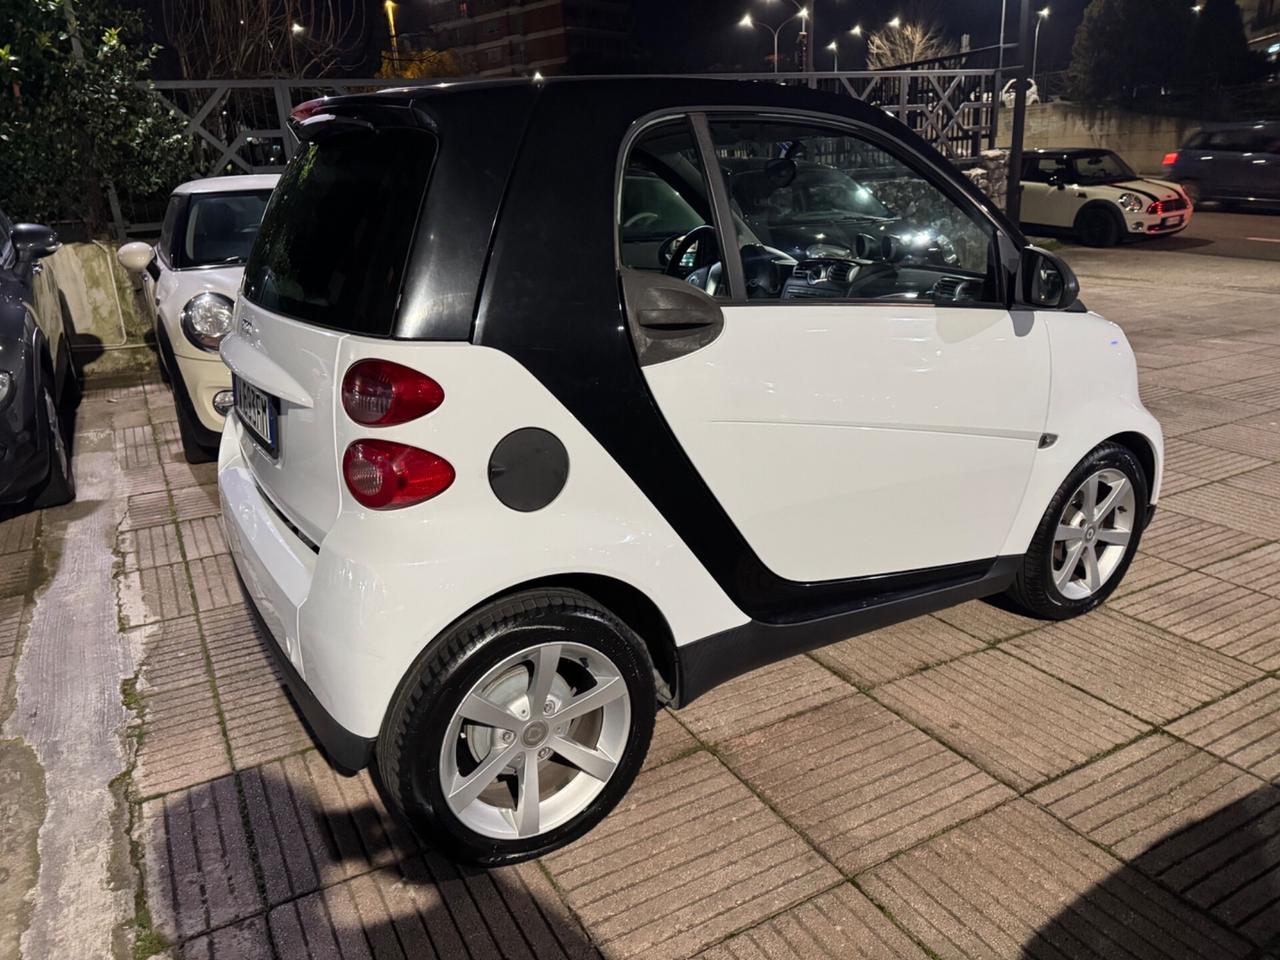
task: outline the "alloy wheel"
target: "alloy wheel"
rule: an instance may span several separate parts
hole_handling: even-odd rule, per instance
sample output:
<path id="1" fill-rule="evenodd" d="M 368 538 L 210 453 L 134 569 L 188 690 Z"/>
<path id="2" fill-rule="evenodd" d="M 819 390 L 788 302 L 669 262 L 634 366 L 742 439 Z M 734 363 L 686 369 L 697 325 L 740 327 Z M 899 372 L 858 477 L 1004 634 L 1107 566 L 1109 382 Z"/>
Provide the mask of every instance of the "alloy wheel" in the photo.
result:
<path id="1" fill-rule="evenodd" d="M 616 664 L 597 649 L 574 642 L 533 645 L 498 662 L 473 685 L 453 713 L 441 748 L 440 777 L 442 792 L 451 811 L 467 828 L 490 838 L 509 839 L 534 837 L 566 823 L 585 810 L 610 780 L 627 746 L 631 709 L 628 687 Z"/>
<path id="2" fill-rule="evenodd" d="M 1072 601 L 1085 599 L 1097 593 L 1109 580 L 1121 565 L 1133 534 L 1136 517 L 1134 487 L 1126 475 L 1119 470 L 1106 468 L 1089 475 L 1067 501 L 1058 520 L 1050 557 L 1050 571 L 1054 585 L 1063 596 Z"/>

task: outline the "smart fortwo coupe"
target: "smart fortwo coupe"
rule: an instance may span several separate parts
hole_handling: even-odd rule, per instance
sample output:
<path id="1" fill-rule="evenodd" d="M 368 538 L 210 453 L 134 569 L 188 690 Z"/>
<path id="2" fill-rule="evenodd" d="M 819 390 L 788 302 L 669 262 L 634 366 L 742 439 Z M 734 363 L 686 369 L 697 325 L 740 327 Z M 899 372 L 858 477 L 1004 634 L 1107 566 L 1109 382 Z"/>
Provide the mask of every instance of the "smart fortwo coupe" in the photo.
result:
<path id="1" fill-rule="evenodd" d="M 1036 617 L 1071 618 L 1100 604 L 1122 579 L 1156 501 L 1163 452 L 1160 428 L 1139 402 L 1135 362 L 1121 329 L 1084 309 L 1068 266 L 1032 246 L 927 144 L 881 111 L 853 100 L 768 84 L 698 79 L 581 79 L 442 85 L 308 103 L 294 113 L 302 145 L 276 188 L 248 262 L 232 333 L 221 343 L 236 395 L 217 464 L 223 515 L 235 563 L 309 726 L 334 763 L 349 770 L 373 764 L 390 805 L 431 843 L 469 861 L 495 865 L 539 855 L 581 837 L 621 799 L 644 760 L 658 703 L 685 705 L 717 683 L 771 661 L 965 600 L 997 594 Z"/>

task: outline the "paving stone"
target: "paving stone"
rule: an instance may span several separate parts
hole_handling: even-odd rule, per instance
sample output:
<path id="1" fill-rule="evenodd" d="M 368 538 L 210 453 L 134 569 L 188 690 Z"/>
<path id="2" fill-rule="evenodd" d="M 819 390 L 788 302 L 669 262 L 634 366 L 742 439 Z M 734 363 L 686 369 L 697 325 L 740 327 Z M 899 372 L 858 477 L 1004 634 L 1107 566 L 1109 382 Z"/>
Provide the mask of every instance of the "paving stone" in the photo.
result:
<path id="1" fill-rule="evenodd" d="M 31 550 L 34 545 L 41 514 L 36 510 L 0 522 L 0 555 Z"/>
<path id="2" fill-rule="evenodd" d="M 181 946 L 181 960 L 274 960 L 278 955 L 273 951 L 263 918 L 256 917 L 241 923 L 216 930 L 206 935 L 191 940 Z"/>
<path id="3" fill-rule="evenodd" d="M 185 461 L 174 463 L 164 463 L 162 468 L 167 482 L 172 489 L 178 490 L 199 485 L 216 485 L 217 479 L 217 464 L 213 462 L 197 464 L 190 464 Z"/>
<path id="4" fill-rule="evenodd" d="M 721 744 L 720 753 L 728 765 L 846 874 L 857 873 L 963 820 L 973 817 L 1014 796 L 1012 790 L 865 696 L 844 699 Z"/>
<path id="5" fill-rule="evenodd" d="M 104 402 L 116 402 L 133 399 L 144 399 L 146 395 L 145 387 L 140 383 L 111 383 L 99 385 L 92 381 L 84 387 L 83 403 Z"/>
<path id="6" fill-rule="evenodd" d="M 215 516 L 186 521 L 179 524 L 183 548 L 188 559 L 195 559 L 228 553 L 228 549 L 222 529 L 220 518 Z"/>
<path id="7" fill-rule="evenodd" d="M 1280 597 L 1280 544 L 1268 544 L 1235 557 L 1206 567 L 1205 573 L 1233 583 L 1240 584 L 1273 597 Z"/>
<path id="8" fill-rule="evenodd" d="M 241 773 L 241 781 L 269 903 L 276 904 L 395 863 L 422 851 L 413 837 L 388 815 L 366 773 L 350 779 L 334 773 L 318 751 L 312 750 L 253 768 Z"/>
<path id="9" fill-rule="evenodd" d="M 190 560 L 189 568 L 197 609 L 203 612 L 221 607 L 244 604 L 234 565 L 229 553 Z"/>
<path id="10" fill-rule="evenodd" d="M 1252 403 L 1274 409 L 1280 407 L 1280 374 L 1271 374 L 1265 376 L 1236 381 L 1208 388 L 1204 391 L 1207 395 Z"/>
<path id="11" fill-rule="evenodd" d="M 139 691 L 145 694 L 151 690 L 171 690 L 195 684 L 207 684 L 210 679 L 198 623 L 193 616 L 144 625 L 135 631 L 136 645 L 142 649 Z"/>
<path id="12" fill-rule="evenodd" d="M 1192 569 L 1199 569 L 1228 558 L 1244 553 L 1265 543 L 1263 539 L 1235 529 L 1180 514 L 1169 514 L 1160 510 L 1150 528 L 1143 532 L 1140 545 L 1140 552 Z"/>
<path id="13" fill-rule="evenodd" d="M 1280 933 L 1280 790 L 1183 742 L 1158 733 L 1071 774 L 1032 795 L 1058 817 L 1174 891 L 1213 913 L 1226 925 L 1261 944 Z"/>
<path id="14" fill-rule="evenodd" d="M 719 762 L 707 753 L 701 752 L 642 774 L 612 816 L 578 843 L 549 855 L 543 862 L 563 896 L 610 958 L 690 956 L 703 948 L 838 884 L 840 876 Z"/>
<path id="15" fill-rule="evenodd" d="M 1136 960 L 1163 960 L 1173 957 L 1213 960 L 1247 956 L 1251 947 L 1143 875 L 1100 850 L 1056 820 L 1022 800 L 1016 800 L 901 855 L 858 878 L 863 890 L 940 958 L 993 958 L 1130 957 Z"/>
<path id="16" fill-rule="evenodd" d="M 1211 482 L 1210 480 L 1181 473 L 1166 468 L 1162 473 L 1161 480 L 1160 493 L 1161 497 L 1169 496 L 1205 485 Z"/>
<path id="17" fill-rule="evenodd" d="M 117 587 L 120 615 L 126 627 L 133 627 L 166 619 L 188 616 L 194 611 L 185 564 L 176 563 L 163 566 L 149 568 L 123 574 L 117 581 Z"/>
<path id="18" fill-rule="evenodd" d="M 235 766 L 240 769 L 307 749 L 313 744 L 286 693 L 271 657 L 248 611 L 241 604 L 201 613 L 201 624 L 212 665 Z"/>
<path id="19" fill-rule="evenodd" d="M 157 690 L 142 699 L 144 714 L 144 735 L 138 748 L 133 778 L 138 797 L 149 797 L 185 788 L 226 775 L 232 770 L 226 742 L 219 721 L 211 683 Z"/>
<path id="20" fill-rule="evenodd" d="M 1224 482 L 1229 486 L 1263 495 L 1269 498 L 1280 498 L 1280 464 L 1272 464 L 1259 469 L 1225 478 Z"/>
<path id="21" fill-rule="evenodd" d="M 799 713 L 855 692 L 847 683 L 810 659 L 803 657 L 793 657 L 734 679 L 697 699 L 694 703 L 680 711 L 680 721 L 703 741 L 716 742 L 765 726 L 791 715 Z"/>
<path id="22" fill-rule="evenodd" d="M 31 569 L 34 559 L 33 551 L 24 551 L 0 555 L 0 597 L 11 597 L 24 595 L 28 591 Z"/>
<path id="23" fill-rule="evenodd" d="M 1132 561 L 1121 582 L 1112 593 L 1112 597 L 1121 597 L 1147 588 L 1154 585 L 1174 578 L 1188 572 L 1186 568 L 1179 565 L 1145 553 L 1140 549 Z"/>
<path id="24" fill-rule="evenodd" d="M 161 493 L 167 490 L 167 484 L 161 466 L 157 464 L 152 466 L 125 471 L 120 474 L 120 490 L 125 496 L 153 493 Z"/>
<path id="25" fill-rule="evenodd" d="M 0 597 L 0 656 L 11 657 L 16 655 L 25 603 L 24 596 L 14 596 L 12 597 Z"/>
<path id="26" fill-rule="evenodd" d="M 1257 775 L 1280 784 L 1280 680 L 1270 678 L 1208 706 L 1170 725 L 1169 732 Z"/>
<path id="27" fill-rule="evenodd" d="M 159 459 L 152 427 L 148 425 L 136 425 L 121 428 L 114 431 L 116 459 L 121 469 L 126 472 L 158 464 Z"/>
<path id="28" fill-rule="evenodd" d="M 1189 573 L 1140 592 L 1111 601 L 1112 608 L 1265 670 L 1280 668 L 1280 601 L 1199 572 Z"/>
<path id="29" fill-rule="evenodd" d="M 186 939 L 217 927 L 222 927 L 258 913 L 264 906 L 254 873 L 234 778 L 224 778 L 143 803 L 139 829 L 148 898 L 156 931 L 170 941 Z"/>
<path id="30" fill-rule="evenodd" d="M 162 490 L 161 491 L 132 495 L 127 498 L 126 513 L 119 529 L 123 531 L 129 531 L 145 527 L 172 522 L 173 518 L 168 493 Z"/>
<path id="31" fill-rule="evenodd" d="M 1047 672 L 1153 724 L 1164 723 L 1261 678 L 1262 672 L 1232 659 L 1106 611 L 1096 611 L 1086 617 L 1062 622 L 1011 641 L 1003 648 Z"/>
<path id="32" fill-rule="evenodd" d="M 937 618 L 987 643 L 995 643 L 1041 626 L 1041 622 L 1002 609 L 985 601 L 973 601 L 935 613 Z"/>
<path id="33" fill-rule="evenodd" d="M 128 572 L 181 562 L 183 558 L 178 539 L 178 528 L 173 524 L 169 523 L 124 532 L 120 534 L 117 546 L 124 559 L 124 571 Z"/>
<path id="34" fill-rule="evenodd" d="M 1188 439 L 1237 453 L 1264 458 L 1273 461 L 1280 460 L 1280 432 L 1244 423 L 1232 423 L 1214 427 L 1188 435 Z"/>
<path id="35" fill-rule="evenodd" d="M 160 451 L 160 458 L 162 463 L 178 463 L 185 462 L 185 456 L 182 445 L 179 431 L 176 421 L 168 420 L 164 421 L 156 420 L 153 425 Z"/>
<path id="36" fill-rule="evenodd" d="M 655 728 L 645 762 L 645 769 L 657 766 L 678 758 L 700 747 L 698 742 L 677 720 L 669 710 L 658 710 L 655 720 Z"/>
<path id="37" fill-rule="evenodd" d="M 851 885 L 842 885 L 795 907 L 700 954 L 700 960 L 775 960 L 779 958 L 841 960 L 925 960 L 926 954 L 863 895 Z"/>
<path id="38" fill-rule="evenodd" d="M 999 650 L 989 650 L 904 678 L 877 690 L 877 698 L 997 777 L 1021 790 L 1058 775 L 1147 731 L 1147 725 Z"/>
<path id="39" fill-rule="evenodd" d="M 873 687 L 916 671 L 982 649 L 985 645 L 982 641 L 935 617 L 927 616 L 914 619 L 821 648 L 813 652 L 813 657 L 851 682 L 864 687 Z"/>
<path id="40" fill-rule="evenodd" d="M 1267 466 L 1269 462 L 1260 458 L 1227 451 L 1177 437 L 1166 437 L 1165 442 L 1166 467 L 1189 476 L 1215 481 L 1261 468 Z"/>
<path id="41" fill-rule="evenodd" d="M 1174 437 L 1241 420 L 1265 412 L 1265 407 L 1240 401 L 1207 396 L 1203 394 L 1183 392 L 1151 401 L 1148 405 L 1150 412 L 1159 419 L 1162 429 L 1167 437 Z M 1168 377 L 1187 369 L 1180 367 L 1161 375 Z"/>
<path id="42" fill-rule="evenodd" d="M 1244 532 L 1270 540 L 1280 539 L 1280 502 L 1269 496 L 1250 490 L 1242 489 L 1227 482 L 1208 484 L 1161 499 L 1161 509 L 1222 524 Z"/>
<path id="43" fill-rule="evenodd" d="M 220 504 L 216 485 L 196 485 L 171 489 L 176 519 L 181 521 L 216 515 L 220 512 Z"/>

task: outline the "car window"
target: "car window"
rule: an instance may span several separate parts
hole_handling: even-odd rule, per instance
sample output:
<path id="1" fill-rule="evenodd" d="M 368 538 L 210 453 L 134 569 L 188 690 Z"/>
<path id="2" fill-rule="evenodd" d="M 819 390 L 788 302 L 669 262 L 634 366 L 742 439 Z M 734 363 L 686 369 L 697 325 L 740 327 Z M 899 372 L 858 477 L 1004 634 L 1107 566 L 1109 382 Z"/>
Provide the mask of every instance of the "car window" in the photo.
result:
<path id="1" fill-rule="evenodd" d="M 1108 152 L 1077 155 L 1072 161 L 1074 172 L 1073 180 L 1080 184 L 1092 184 L 1113 182 L 1132 179 L 1137 175 L 1118 155 Z"/>
<path id="2" fill-rule="evenodd" d="M 270 189 L 232 193 L 192 195 L 185 225 L 179 265 L 185 267 L 243 263 L 248 256 L 271 194 Z"/>
<path id="3" fill-rule="evenodd" d="M 1029 158 L 1024 165 L 1024 171 L 1023 180 L 1031 182 L 1044 183 L 1049 183 L 1069 176 L 1069 166 L 1066 160 L 1060 157 L 1052 157 L 1034 156 Z"/>
<path id="4" fill-rule="evenodd" d="M 720 280 L 721 268 L 717 240 L 713 230 L 703 231 L 704 236 L 682 243 L 691 230 L 712 225 L 710 193 L 693 134 L 686 118 L 662 123 L 642 134 L 630 149 L 623 177 L 618 210 L 620 259 L 623 266 L 686 278 L 719 296 L 728 297 L 728 284 Z M 678 262 L 672 262 L 672 255 L 678 255 Z M 713 273 L 713 283 L 706 282 Z"/>
<path id="5" fill-rule="evenodd" d="M 749 299 L 919 300 L 929 302 L 991 302 L 997 298 L 992 250 L 993 226 L 971 214 L 932 181 L 878 145 L 854 135 L 802 122 L 722 118 L 711 121 L 712 137 L 732 207 Z"/>
<path id="6" fill-rule="evenodd" d="M 186 197 L 182 195 L 174 195 L 169 198 L 162 224 L 158 247 L 161 256 L 168 264 L 179 258 L 174 246 L 175 235 L 178 228 L 177 224 L 185 204 Z"/>

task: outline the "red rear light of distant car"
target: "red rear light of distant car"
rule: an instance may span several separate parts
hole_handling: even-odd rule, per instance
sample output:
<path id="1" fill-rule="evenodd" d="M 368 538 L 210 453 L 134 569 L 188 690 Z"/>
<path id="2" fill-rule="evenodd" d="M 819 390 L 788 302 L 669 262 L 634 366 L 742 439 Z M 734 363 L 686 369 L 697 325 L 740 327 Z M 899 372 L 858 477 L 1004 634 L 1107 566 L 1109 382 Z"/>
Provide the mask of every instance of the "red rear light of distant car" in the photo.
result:
<path id="1" fill-rule="evenodd" d="M 436 454 L 397 442 L 374 439 L 362 439 L 349 444 L 343 458 L 343 476 L 349 490 L 358 502 L 373 509 L 395 509 L 423 502 L 444 492 L 453 482 L 456 473 L 450 463 Z"/>
<path id="2" fill-rule="evenodd" d="M 1166 154 L 1163 159 L 1162 164 L 1167 167 L 1175 165 L 1179 155 L 1177 151 L 1174 151 Z"/>
<path id="3" fill-rule="evenodd" d="M 342 399 L 344 410 L 353 421 L 368 426 L 388 426 L 408 422 L 430 413 L 442 404 L 445 392 L 436 381 L 416 370 L 385 360 L 363 360 L 349 368 L 343 380 Z"/>
<path id="4" fill-rule="evenodd" d="M 306 101 L 293 108 L 290 114 L 290 119 L 296 123 L 302 123 L 321 111 L 328 99 L 323 97 Z"/>

